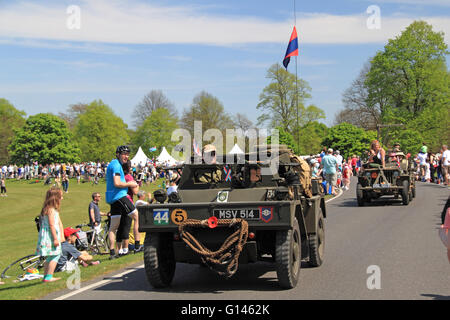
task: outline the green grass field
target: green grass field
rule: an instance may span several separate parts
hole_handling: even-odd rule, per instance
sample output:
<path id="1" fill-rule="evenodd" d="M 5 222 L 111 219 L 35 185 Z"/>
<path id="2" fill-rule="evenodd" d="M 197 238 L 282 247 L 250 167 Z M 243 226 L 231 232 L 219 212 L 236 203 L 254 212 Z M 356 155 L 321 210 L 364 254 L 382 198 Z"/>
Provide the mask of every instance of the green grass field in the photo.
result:
<path id="1" fill-rule="evenodd" d="M 12 262 L 25 255 L 34 253 L 36 247 L 38 235 L 34 219 L 40 212 L 48 186 L 41 181 L 37 183 L 33 181 L 19 181 L 7 179 L 6 184 L 8 197 L 0 197 L 0 213 L 1 217 L 0 230 L 0 272 Z M 99 205 L 102 212 L 109 212 L 109 206 L 105 201 L 104 196 L 107 185 L 102 180 L 97 186 L 90 183 L 82 183 L 78 185 L 75 179 L 70 179 L 68 193 L 64 193 L 64 198 L 61 205 L 60 214 L 64 227 L 72 227 L 78 224 L 88 222 L 88 207 L 93 191 L 102 193 L 102 199 Z M 70 277 L 70 273 L 60 272 L 54 275 L 63 279 L 53 283 L 43 283 L 39 280 L 33 280 L 13 283 L 12 279 L 3 279 L 4 284 L 0 286 L 0 300 L 12 300 L 37 299 L 57 290 L 66 288 L 66 280 Z M 137 262 L 143 260 L 143 253 L 133 254 L 110 261 L 108 259 L 109 255 L 97 256 L 94 259 L 101 260 L 100 265 L 81 268 L 81 281 L 85 281 Z M 141 189 L 150 192 L 160 188 L 162 180 L 147 185 L 143 184 Z"/>

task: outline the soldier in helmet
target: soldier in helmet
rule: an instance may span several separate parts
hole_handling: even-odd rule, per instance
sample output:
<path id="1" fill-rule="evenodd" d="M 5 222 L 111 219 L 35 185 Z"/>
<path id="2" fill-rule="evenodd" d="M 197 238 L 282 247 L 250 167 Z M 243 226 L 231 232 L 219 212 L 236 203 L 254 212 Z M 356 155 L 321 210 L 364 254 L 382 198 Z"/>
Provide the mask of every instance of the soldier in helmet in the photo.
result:
<path id="1" fill-rule="evenodd" d="M 217 168 L 217 169 L 211 171 L 211 169 L 207 170 L 206 169 L 202 169 L 198 176 L 198 181 L 205 183 L 217 183 L 222 181 L 222 173 L 221 169 Z M 203 149 L 203 159 L 204 163 L 209 164 L 217 164 L 216 146 L 210 144 L 206 144 Z"/>

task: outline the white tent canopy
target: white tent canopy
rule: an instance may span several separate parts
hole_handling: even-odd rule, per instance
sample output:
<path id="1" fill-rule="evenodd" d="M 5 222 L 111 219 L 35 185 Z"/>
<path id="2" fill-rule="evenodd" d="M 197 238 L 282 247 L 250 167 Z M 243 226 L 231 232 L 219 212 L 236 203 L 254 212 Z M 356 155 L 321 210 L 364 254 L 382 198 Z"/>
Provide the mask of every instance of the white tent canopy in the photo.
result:
<path id="1" fill-rule="evenodd" d="M 240 147 L 239 147 L 236 143 L 230 151 L 229 154 L 244 154 L 244 153 Z"/>
<path id="2" fill-rule="evenodd" d="M 168 152 L 164 146 L 159 156 L 156 158 L 157 162 L 157 163 L 171 165 L 176 165 L 177 161 L 177 160 L 172 157 Z"/>
<path id="3" fill-rule="evenodd" d="M 146 165 L 149 158 L 146 156 L 141 147 L 139 147 L 138 151 L 134 157 L 135 158 L 131 159 L 131 162 L 133 166 L 137 166 L 139 163 L 141 166 L 145 166 Z"/>

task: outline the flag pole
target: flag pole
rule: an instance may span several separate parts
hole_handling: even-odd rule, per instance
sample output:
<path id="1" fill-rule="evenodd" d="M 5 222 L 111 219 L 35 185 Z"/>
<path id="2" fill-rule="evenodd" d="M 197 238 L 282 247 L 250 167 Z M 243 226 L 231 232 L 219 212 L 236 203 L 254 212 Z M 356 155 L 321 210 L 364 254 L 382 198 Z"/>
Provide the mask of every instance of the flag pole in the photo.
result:
<path id="1" fill-rule="evenodd" d="M 297 148 L 298 148 L 297 152 L 300 152 L 300 142 L 299 135 L 300 137 L 299 126 L 299 119 L 298 100 L 298 84 L 297 65 L 297 59 L 298 55 L 296 56 L 295 57 L 295 77 L 296 93 L 295 91 L 296 99 L 296 106 L 297 116 L 296 120 L 297 124 Z M 293 0 L 294 4 L 294 26 L 297 30 L 296 25 L 296 0 Z"/>

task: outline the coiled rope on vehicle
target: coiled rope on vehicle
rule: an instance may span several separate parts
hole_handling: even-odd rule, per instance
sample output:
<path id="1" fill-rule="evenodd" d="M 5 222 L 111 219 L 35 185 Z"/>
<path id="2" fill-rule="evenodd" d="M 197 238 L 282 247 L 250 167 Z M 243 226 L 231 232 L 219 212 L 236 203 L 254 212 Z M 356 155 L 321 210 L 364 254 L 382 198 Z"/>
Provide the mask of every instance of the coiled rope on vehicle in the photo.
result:
<path id="1" fill-rule="evenodd" d="M 207 265 L 211 269 L 220 275 L 228 278 L 234 275 L 238 268 L 238 260 L 241 252 L 247 241 L 248 233 L 248 223 L 243 219 L 238 218 L 236 219 L 217 219 L 217 227 L 234 227 L 236 230 L 228 237 L 217 251 L 212 251 L 199 242 L 186 228 L 192 227 L 197 228 L 205 228 L 209 227 L 208 220 L 188 219 L 179 225 L 179 230 L 181 238 L 189 247 L 200 255 L 203 263 Z M 225 267 L 226 267 L 225 271 L 221 271 Z"/>

